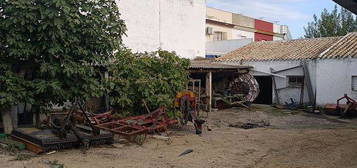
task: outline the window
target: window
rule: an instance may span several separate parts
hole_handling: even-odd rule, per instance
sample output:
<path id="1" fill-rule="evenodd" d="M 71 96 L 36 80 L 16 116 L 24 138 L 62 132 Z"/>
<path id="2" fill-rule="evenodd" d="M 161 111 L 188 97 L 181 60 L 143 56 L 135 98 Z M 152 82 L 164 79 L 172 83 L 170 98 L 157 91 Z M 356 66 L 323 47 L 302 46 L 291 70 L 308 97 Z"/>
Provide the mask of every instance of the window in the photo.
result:
<path id="1" fill-rule="evenodd" d="M 288 79 L 288 86 L 291 87 L 299 87 L 303 86 L 304 82 L 304 77 L 302 76 L 289 76 Z"/>
<path id="2" fill-rule="evenodd" d="M 353 91 L 357 91 L 357 76 L 352 76 L 352 89 Z"/>
<path id="3" fill-rule="evenodd" d="M 221 32 L 215 31 L 217 32 L 214 32 L 213 40 L 217 41 L 222 40 L 226 40 L 227 36 L 226 38 L 226 33 L 225 32 Z"/>

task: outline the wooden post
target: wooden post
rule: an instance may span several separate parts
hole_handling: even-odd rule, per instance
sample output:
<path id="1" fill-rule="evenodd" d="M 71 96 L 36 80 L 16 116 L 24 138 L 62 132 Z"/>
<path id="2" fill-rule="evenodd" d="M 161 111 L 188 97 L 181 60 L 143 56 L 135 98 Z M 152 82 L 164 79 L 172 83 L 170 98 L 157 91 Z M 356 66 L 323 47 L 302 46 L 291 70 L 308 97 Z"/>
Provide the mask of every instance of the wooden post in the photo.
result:
<path id="1" fill-rule="evenodd" d="M 206 93 L 208 100 L 208 112 L 211 112 L 212 110 L 212 72 L 208 72 L 206 75 Z"/>
<path id="2" fill-rule="evenodd" d="M 13 129 L 13 124 L 11 114 L 11 108 L 5 108 L 7 109 L 3 109 L 1 112 L 2 118 L 4 129 L 4 133 L 7 134 L 11 134 L 11 133 Z"/>
<path id="3" fill-rule="evenodd" d="M 110 100 L 109 95 L 107 92 L 104 97 L 105 99 L 105 105 L 106 111 L 109 111 L 110 109 Z M 104 73 L 105 80 L 108 80 L 109 78 L 109 73 L 107 72 Z"/>

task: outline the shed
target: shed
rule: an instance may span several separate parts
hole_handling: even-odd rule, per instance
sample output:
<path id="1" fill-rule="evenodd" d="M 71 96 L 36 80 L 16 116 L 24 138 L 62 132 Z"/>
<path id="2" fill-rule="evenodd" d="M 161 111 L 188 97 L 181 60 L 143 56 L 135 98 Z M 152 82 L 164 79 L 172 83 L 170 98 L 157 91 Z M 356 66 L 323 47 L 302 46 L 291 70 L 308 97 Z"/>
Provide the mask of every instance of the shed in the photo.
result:
<path id="1" fill-rule="evenodd" d="M 353 32 L 341 37 L 330 37 L 310 39 L 303 39 L 284 41 L 255 42 L 238 49 L 216 59 L 217 62 L 223 63 L 229 65 L 246 65 L 253 66 L 253 73 L 261 87 L 261 94 L 257 99 L 257 103 L 270 104 L 274 103 L 281 104 L 290 103 L 291 99 L 300 104 L 315 104 L 322 105 L 335 102 L 337 98 L 343 96 L 345 93 L 357 99 L 357 90 L 353 86 L 357 86 L 357 33 Z M 270 96 L 272 102 L 263 101 L 269 99 Z"/>
<path id="2" fill-rule="evenodd" d="M 204 59 L 202 60 L 192 60 L 189 69 L 190 75 L 190 79 L 194 80 L 198 80 L 200 81 L 203 93 L 202 93 L 205 103 L 203 103 L 207 105 L 207 110 L 210 111 L 212 110 L 212 102 L 214 102 L 213 98 L 220 92 L 224 92 L 228 86 L 229 82 L 231 82 L 236 78 L 243 74 L 249 74 L 252 67 L 243 65 L 229 65 L 215 62 L 213 59 Z"/>

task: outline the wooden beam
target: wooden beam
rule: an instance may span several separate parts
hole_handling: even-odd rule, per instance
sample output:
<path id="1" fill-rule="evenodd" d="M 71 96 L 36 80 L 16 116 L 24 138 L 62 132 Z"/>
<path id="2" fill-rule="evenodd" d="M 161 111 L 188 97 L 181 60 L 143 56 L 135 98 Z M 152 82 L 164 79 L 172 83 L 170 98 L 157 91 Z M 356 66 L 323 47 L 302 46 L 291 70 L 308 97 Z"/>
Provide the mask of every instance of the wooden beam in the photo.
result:
<path id="1" fill-rule="evenodd" d="M 310 74 L 307 63 L 305 62 L 302 63 L 304 75 L 305 76 L 305 80 L 304 81 L 307 87 L 308 97 L 309 95 L 309 101 L 310 105 L 315 105 L 316 101 L 315 103 L 315 97 L 316 93 L 314 93 L 312 83 L 310 76 Z"/>
<path id="2" fill-rule="evenodd" d="M 212 72 L 208 72 L 206 75 L 206 95 L 208 99 L 208 111 L 211 112 L 212 110 Z"/>

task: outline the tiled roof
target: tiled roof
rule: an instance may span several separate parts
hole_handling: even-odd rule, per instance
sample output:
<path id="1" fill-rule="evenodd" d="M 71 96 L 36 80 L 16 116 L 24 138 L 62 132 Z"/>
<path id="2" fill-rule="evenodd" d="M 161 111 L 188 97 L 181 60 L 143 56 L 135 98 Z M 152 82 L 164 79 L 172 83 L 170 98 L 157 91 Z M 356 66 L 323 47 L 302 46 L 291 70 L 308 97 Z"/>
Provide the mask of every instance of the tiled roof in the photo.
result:
<path id="1" fill-rule="evenodd" d="M 324 38 L 307 39 L 303 39 L 284 41 L 270 41 L 254 42 L 243 47 L 233 51 L 215 60 L 220 61 L 229 62 L 242 61 L 254 61 L 277 60 L 294 60 L 307 59 L 318 58 L 321 53 L 330 47 L 335 43 L 343 37 L 326 37 Z"/>
<path id="2" fill-rule="evenodd" d="M 189 69 L 222 69 L 242 69 L 251 68 L 250 66 L 238 65 L 228 65 L 220 63 L 214 62 L 214 61 L 210 59 L 205 59 L 207 60 L 191 60 Z"/>
<path id="3" fill-rule="evenodd" d="M 348 34 L 334 44 L 320 55 L 320 58 L 326 59 L 337 58 L 349 58 L 347 57 L 357 58 L 357 32 L 353 32 Z"/>

